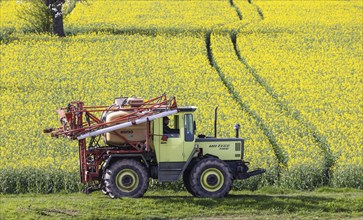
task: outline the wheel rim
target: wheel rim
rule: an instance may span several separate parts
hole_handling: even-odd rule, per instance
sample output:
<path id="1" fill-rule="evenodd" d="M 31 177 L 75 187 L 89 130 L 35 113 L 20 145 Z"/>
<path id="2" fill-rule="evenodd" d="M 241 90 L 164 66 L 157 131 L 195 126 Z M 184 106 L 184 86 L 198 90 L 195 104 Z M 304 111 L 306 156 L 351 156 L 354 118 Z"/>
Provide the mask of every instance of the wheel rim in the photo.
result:
<path id="1" fill-rule="evenodd" d="M 122 191 L 125 192 L 131 192 L 136 189 L 139 183 L 139 179 L 137 174 L 134 170 L 128 169 L 122 169 L 117 175 L 115 180 L 116 182 L 117 187 Z"/>
<path id="2" fill-rule="evenodd" d="M 222 188 L 222 187 L 224 183 L 224 178 L 223 173 L 219 170 L 215 168 L 209 168 L 205 170 L 204 170 L 202 174 L 200 179 L 201 185 L 204 189 L 210 192 L 214 192 L 217 191 Z"/>

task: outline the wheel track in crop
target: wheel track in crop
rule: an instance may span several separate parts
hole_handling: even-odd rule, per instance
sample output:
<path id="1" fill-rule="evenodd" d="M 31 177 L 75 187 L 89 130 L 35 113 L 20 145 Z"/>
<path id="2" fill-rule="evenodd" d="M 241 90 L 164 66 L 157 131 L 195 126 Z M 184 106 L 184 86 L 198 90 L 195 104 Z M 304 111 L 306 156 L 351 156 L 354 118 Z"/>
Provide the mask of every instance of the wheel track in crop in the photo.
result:
<path id="1" fill-rule="evenodd" d="M 220 24 L 205 33 L 205 40 L 206 44 L 207 56 L 210 66 L 214 68 L 218 74 L 222 82 L 226 87 L 228 91 L 232 97 L 237 103 L 241 108 L 244 111 L 255 121 L 259 129 L 263 130 L 263 133 L 267 138 L 272 147 L 279 164 L 278 170 L 278 175 L 280 175 L 280 167 L 286 167 L 288 159 L 287 154 L 283 149 L 278 143 L 276 138 L 272 131 L 267 125 L 261 117 L 255 111 L 251 110 L 250 106 L 245 102 L 242 99 L 236 91 L 232 83 L 231 83 L 226 79 L 225 75 L 217 63 L 212 51 L 211 44 L 211 35 L 214 29 L 222 26 L 227 24 Z M 239 20 L 243 20 L 243 16 L 241 11 L 237 5 L 235 4 L 233 0 L 229 0 L 230 5 L 235 9 Z M 257 9 L 259 15 L 263 20 L 263 14 L 261 9 L 257 6 L 250 0 L 247 2 L 254 5 Z"/>
<path id="2" fill-rule="evenodd" d="M 231 30 L 230 35 L 231 41 L 236 55 L 239 61 L 246 67 L 248 71 L 259 85 L 265 90 L 268 95 L 272 97 L 276 104 L 281 108 L 281 112 L 287 112 L 293 120 L 295 120 L 309 131 L 309 135 L 317 144 L 324 155 L 324 159 L 323 178 L 324 184 L 328 183 L 330 178 L 331 168 L 334 164 L 335 160 L 330 149 L 329 144 L 326 139 L 317 129 L 315 125 L 303 117 L 298 110 L 288 105 L 286 101 L 280 98 L 279 96 L 267 82 L 264 78 L 260 76 L 256 70 L 246 62 L 239 50 L 237 43 L 237 38 L 238 30 Z M 278 160 L 280 165 L 287 166 L 288 156 L 282 147 L 278 142 L 276 137 L 273 132 L 264 121 L 259 114 L 252 110 L 248 104 L 244 102 L 236 90 L 233 84 L 227 79 L 225 74 L 221 69 L 217 62 L 212 50 L 211 43 L 211 37 L 213 29 L 206 32 L 205 37 L 208 60 L 210 64 L 217 72 L 221 80 L 226 87 L 233 98 L 244 111 L 248 113 L 248 115 L 254 119 L 258 126 L 263 132 L 268 139 L 274 151 L 275 155 Z M 232 7 L 236 10 L 239 20 L 243 19 L 242 13 L 238 7 L 234 4 L 233 0 L 228 1 Z M 262 10 L 250 0 L 248 0 L 249 3 L 255 6 L 262 21 L 264 17 Z"/>
<path id="3" fill-rule="evenodd" d="M 240 20 L 244 19 L 243 18 L 242 12 L 241 11 L 238 6 L 236 6 L 233 0 L 229 0 L 229 2 L 232 8 L 233 7 L 235 9 L 239 19 Z"/>
<path id="4" fill-rule="evenodd" d="M 262 10 L 259 6 L 254 3 L 253 2 L 252 0 L 248 0 L 248 2 L 252 5 L 254 5 L 259 15 L 262 20 L 264 19 L 264 15 Z"/>
<path id="5" fill-rule="evenodd" d="M 230 6 L 234 8 L 236 12 L 239 19 L 239 20 L 243 20 L 243 16 L 242 12 L 239 7 L 235 4 L 233 0 L 229 0 Z M 262 21 L 264 19 L 264 15 L 262 9 L 251 0 L 247 0 L 249 4 L 253 5 L 255 7 L 258 14 Z"/>
<path id="6" fill-rule="evenodd" d="M 324 155 L 324 165 L 323 178 L 324 184 L 328 184 L 331 174 L 331 168 L 335 163 L 335 159 L 330 149 L 330 146 L 324 135 L 320 133 L 314 124 L 307 119 L 303 117 L 299 111 L 293 107 L 289 106 L 287 102 L 277 94 L 264 78 L 259 75 L 256 69 L 255 69 L 247 63 L 246 59 L 242 56 L 237 43 L 237 32 L 232 31 L 230 34 L 231 41 L 234 48 L 235 54 L 240 62 L 246 67 L 248 71 L 254 78 L 257 83 L 265 90 L 268 95 L 270 95 L 281 108 L 281 111 L 289 112 L 288 113 L 292 118 L 292 119 L 296 121 L 307 129 L 309 133 L 308 135 L 313 138 L 313 139 L 317 144 Z"/>
<path id="7" fill-rule="evenodd" d="M 286 166 L 288 159 L 286 153 L 278 143 L 276 137 L 268 126 L 260 116 L 254 111 L 250 107 L 246 102 L 244 102 L 237 92 L 232 83 L 227 80 L 224 73 L 219 66 L 213 54 L 211 46 L 211 38 L 212 30 L 206 32 L 205 37 L 207 55 L 210 65 L 215 69 L 219 76 L 222 82 L 226 87 L 228 91 L 232 97 L 237 103 L 241 108 L 244 111 L 255 121 L 258 127 L 262 130 L 264 135 L 268 138 L 268 140 L 272 147 L 275 155 L 278 160 L 280 166 Z"/>

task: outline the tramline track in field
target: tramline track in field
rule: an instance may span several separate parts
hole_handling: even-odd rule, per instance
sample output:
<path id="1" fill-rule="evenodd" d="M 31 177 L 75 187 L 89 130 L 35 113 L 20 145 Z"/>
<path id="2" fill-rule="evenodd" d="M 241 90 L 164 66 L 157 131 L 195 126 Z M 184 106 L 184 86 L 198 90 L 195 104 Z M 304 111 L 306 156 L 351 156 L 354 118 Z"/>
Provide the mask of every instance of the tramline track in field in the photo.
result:
<path id="1" fill-rule="evenodd" d="M 268 139 L 274 151 L 276 157 L 281 165 L 286 166 L 288 158 L 287 158 L 286 154 L 278 143 L 276 137 L 264 121 L 256 112 L 252 110 L 248 104 L 244 102 L 237 92 L 233 85 L 226 78 L 224 74 L 216 61 L 212 51 L 211 44 L 211 37 L 212 31 L 206 33 L 206 45 L 208 57 L 209 62 L 212 67 L 215 68 L 223 83 L 227 88 L 230 94 L 235 100 L 242 109 L 244 111 L 248 113 L 253 120 L 255 120 L 258 127 L 262 130 L 264 134 Z"/>
<path id="2" fill-rule="evenodd" d="M 294 149 L 298 146 L 298 151 L 305 152 L 304 146 L 306 145 L 313 149 L 317 144 L 323 153 L 323 165 L 318 164 L 322 169 L 321 174 L 323 183 L 329 183 L 330 174 L 330 170 L 334 163 L 334 159 L 329 145 L 324 136 L 322 136 L 313 124 L 302 117 L 299 111 L 290 106 L 283 100 L 279 96 L 257 72 L 246 61 L 241 55 L 237 43 L 237 35 L 240 29 L 230 31 L 230 42 L 228 44 L 232 43 L 234 49 L 229 52 L 235 54 L 228 58 L 232 59 L 237 57 L 239 62 L 247 69 L 247 73 L 253 75 L 252 79 L 258 84 L 247 89 L 253 91 L 259 91 L 255 94 L 264 97 L 269 103 L 266 111 L 263 105 L 259 108 L 255 106 L 253 100 L 246 100 L 240 91 L 240 88 L 234 79 L 230 80 L 231 68 L 224 70 L 225 65 L 220 65 L 220 60 L 217 61 L 216 54 L 211 51 L 217 48 L 211 41 L 213 30 L 206 32 L 206 40 L 207 54 L 210 65 L 215 68 L 224 85 L 227 87 L 229 92 L 241 107 L 245 111 L 254 119 L 260 128 L 268 138 L 271 145 L 279 162 L 290 168 L 289 158 L 295 158 L 295 165 L 297 165 L 296 158 L 308 158 L 311 154 L 297 153 Z M 231 6 L 234 7 L 240 20 L 243 18 L 242 13 L 234 2 L 230 1 Z M 259 15 L 260 19 L 265 19 L 261 9 L 251 1 L 247 1 L 251 4 L 255 6 Z M 278 115 L 278 119 L 273 116 L 269 118 L 270 110 L 276 115 Z M 212 42 L 217 44 L 218 40 Z M 317 180 L 320 177 L 316 176 Z"/>
<path id="3" fill-rule="evenodd" d="M 287 103 L 287 101 L 277 94 L 264 78 L 259 75 L 256 69 L 249 65 L 245 58 L 241 54 L 237 42 L 237 33 L 231 33 L 230 35 L 233 45 L 235 52 L 235 54 L 240 62 L 246 67 L 248 71 L 255 79 L 259 84 L 272 98 L 276 100 L 276 103 L 280 106 L 282 110 L 288 113 L 287 115 L 298 122 L 300 124 L 308 131 L 307 135 L 314 140 L 324 154 L 324 178 L 328 178 L 324 181 L 328 181 L 330 175 L 331 169 L 335 162 L 335 160 L 330 148 L 330 146 L 325 136 L 320 133 L 314 124 L 307 119 L 302 116 L 299 111 L 292 106 Z"/>
<path id="4" fill-rule="evenodd" d="M 316 132 L 312 131 L 310 127 L 296 116 L 296 112 L 292 111 L 287 105 L 276 99 L 277 95 L 272 92 L 266 92 L 266 88 L 261 84 L 262 78 L 259 83 L 236 57 L 233 41 L 228 35 L 213 34 L 210 32 L 206 38 L 208 56 L 217 72 L 230 93 L 241 107 L 252 116 L 260 128 L 268 138 L 280 163 L 286 166 L 287 169 L 293 169 L 304 170 L 305 175 L 313 175 L 311 183 L 316 184 L 327 183 L 329 178 L 329 169 L 331 162 L 327 148 L 316 148 L 317 144 Z M 317 168 L 320 172 L 314 172 Z"/>

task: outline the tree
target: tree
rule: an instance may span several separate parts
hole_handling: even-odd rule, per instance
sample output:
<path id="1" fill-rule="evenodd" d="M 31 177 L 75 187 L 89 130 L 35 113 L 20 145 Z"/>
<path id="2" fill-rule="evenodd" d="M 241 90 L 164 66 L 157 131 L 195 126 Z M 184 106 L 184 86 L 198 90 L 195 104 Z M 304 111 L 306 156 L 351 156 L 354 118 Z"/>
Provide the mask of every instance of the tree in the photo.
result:
<path id="1" fill-rule="evenodd" d="M 63 23 L 63 18 L 72 11 L 75 5 L 78 0 L 23 0 L 24 5 L 20 10 L 18 14 L 19 18 L 24 20 L 26 24 L 26 28 L 30 31 L 41 32 L 52 32 L 60 37 L 64 37 L 65 35 Z M 65 10 L 63 9 L 66 5 Z"/>

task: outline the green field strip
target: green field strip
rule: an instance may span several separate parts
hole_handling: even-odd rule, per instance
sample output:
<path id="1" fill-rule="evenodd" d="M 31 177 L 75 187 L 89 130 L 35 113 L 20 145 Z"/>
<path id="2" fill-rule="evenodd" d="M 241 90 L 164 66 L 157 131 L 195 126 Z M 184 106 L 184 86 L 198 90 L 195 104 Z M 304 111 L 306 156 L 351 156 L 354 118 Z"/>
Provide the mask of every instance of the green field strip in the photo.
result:
<path id="1" fill-rule="evenodd" d="M 1 199 L 2 205 L 0 211 L 1 219 L 127 219 L 131 220 L 144 219 L 321 219 L 325 220 L 334 219 L 362 219 L 363 195 L 362 190 L 350 189 L 323 188 L 313 191 L 303 192 L 284 189 L 276 187 L 268 187 L 252 192 L 248 190 L 236 191 L 231 191 L 227 197 L 219 199 L 207 198 L 197 198 L 192 196 L 185 191 L 177 190 L 158 189 L 152 188 L 146 192 L 143 198 L 137 199 L 124 198 L 120 199 L 111 199 L 99 192 L 95 192 L 89 195 L 77 193 L 70 194 L 60 193 L 47 195 L 37 194 L 13 195 L 2 195 Z"/>

